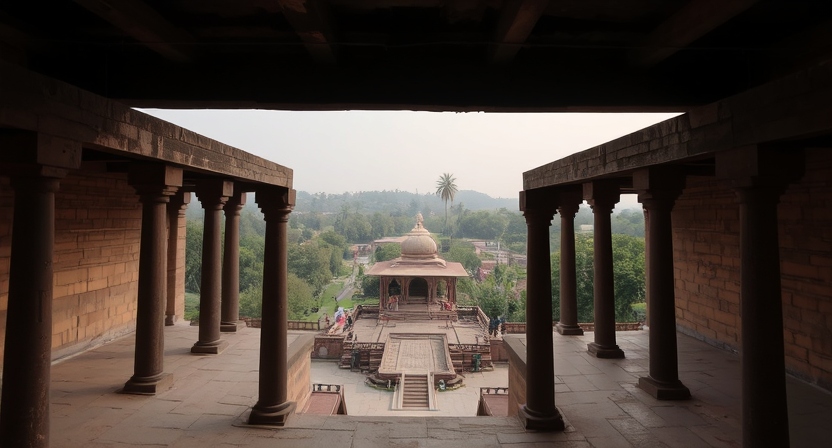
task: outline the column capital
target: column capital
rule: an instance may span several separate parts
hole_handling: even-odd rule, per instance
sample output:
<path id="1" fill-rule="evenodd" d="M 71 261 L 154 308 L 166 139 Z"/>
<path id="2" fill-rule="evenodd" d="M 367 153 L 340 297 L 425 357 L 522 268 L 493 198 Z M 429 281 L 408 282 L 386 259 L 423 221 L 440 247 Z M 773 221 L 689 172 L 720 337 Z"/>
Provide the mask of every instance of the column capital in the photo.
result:
<path id="1" fill-rule="evenodd" d="M 574 218 L 579 210 L 580 205 L 583 201 L 583 191 L 580 185 L 569 188 L 561 189 L 558 193 L 558 205 L 557 212 L 563 217 L 569 217 Z"/>
<path id="2" fill-rule="evenodd" d="M 171 196 L 170 201 L 170 205 L 169 209 L 172 213 L 177 215 L 184 216 L 188 206 L 191 200 L 191 193 L 187 191 L 180 189 L 175 194 Z"/>
<path id="3" fill-rule="evenodd" d="M 526 219 L 527 223 L 531 223 L 530 219 L 548 217 L 547 222 L 552 219 L 557 210 L 557 195 L 550 189 L 545 189 L 524 190 L 519 192 L 519 208 Z"/>
<path id="4" fill-rule="evenodd" d="M 22 130 L 0 130 L 0 148 L 4 149 L 0 154 L 0 164 L 5 172 L 10 165 L 18 164 L 50 167 L 54 169 L 76 169 L 80 168 L 82 150 L 81 143 L 77 141 L 61 138 L 42 133 Z M 47 177 L 64 177 L 62 176 L 48 176 L 42 174 Z"/>
<path id="5" fill-rule="evenodd" d="M 174 195 L 183 184 L 183 170 L 180 168 L 158 163 L 131 163 L 129 167 L 128 178 L 128 182 L 144 200 L 153 198 L 163 202 L 167 202 L 170 196 Z"/>
<path id="6" fill-rule="evenodd" d="M 296 190 L 273 186 L 260 187 L 256 192 L 255 197 L 255 201 L 263 213 L 266 220 L 273 219 L 280 221 L 288 220 L 288 216 L 291 212 L 296 202 Z"/>
<path id="7" fill-rule="evenodd" d="M 638 170 L 633 173 L 633 189 L 637 192 L 639 202 L 648 210 L 658 210 L 660 209 L 670 211 L 685 185 L 685 174 L 679 167 L 673 166 L 666 166 L 664 167 L 651 167 Z"/>
<path id="8" fill-rule="evenodd" d="M 614 179 L 604 179 L 587 182 L 583 184 L 583 197 L 589 204 L 594 212 L 602 211 L 611 213 L 620 198 L 620 189 L 619 182 Z"/>
<path id="9" fill-rule="evenodd" d="M 795 149 L 776 147 L 772 145 L 749 145 L 716 153 L 716 178 L 729 181 L 732 188 L 766 187 L 778 187 L 782 188 L 802 177 L 805 165 L 803 153 Z"/>
<path id="10" fill-rule="evenodd" d="M 232 181 L 220 178 L 210 178 L 197 181 L 194 191 L 203 208 L 207 210 L 212 209 L 221 210 L 229 199 L 234 193 L 234 182 Z"/>
<path id="11" fill-rule="evenodd" d="M 246 203 L 247 195 L 246 191 L 242 191 L 237 187 L 235 186 L 234 192 L 228 199 L 224 207 L 224 211 L 226 216 L 233 215 L 239 215 L 242 209 Z"/>

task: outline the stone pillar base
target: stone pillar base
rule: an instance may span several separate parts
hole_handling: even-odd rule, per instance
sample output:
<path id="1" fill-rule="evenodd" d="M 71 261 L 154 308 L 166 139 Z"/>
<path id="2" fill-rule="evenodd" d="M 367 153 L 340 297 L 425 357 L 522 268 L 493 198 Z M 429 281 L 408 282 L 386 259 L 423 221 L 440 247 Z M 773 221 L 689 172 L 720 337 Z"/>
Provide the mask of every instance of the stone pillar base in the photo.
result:
<path id="1" fill-rule="evenodd" d="M 554 415 L 542 415 L 534 411 L 529 409 L 526 405 L 522 405 L 518 411 L 518 415 L 525 429 L 543 431 L 562 431 L 566 428 L 562 417 L 559 411 L 556 408 Z"/>
<path id="2" fill-rule="evenodd" d="M 289 417 L 294 411 L 297 403 L 289 401 L 275 406 L 260 406 L 257 404 L 253 407 L 248 418 L 247 423 L 251 425 L 280 426 L 284 426 Z"/>
<path id="3" fill-rule="evenodd" d="M 584 333 L 583 329 L 577 325 L 565 325 L 559 322 L 554 326 L 557 332 L 562 335 L 583 335 Z"/>
<path id="4" fill-rule="evenodd" d="M 175 324 L 176 320 L 176 315 L 166 315 L 165 318 L 165 326 L 172 326 Z"/>
<path id="5" fill-rule="evenodd" d="M 169 389 L 173 383 L 173 376 L 168 373 L 162 373 L 160 375 L 148 378 L 136 378 L 135 376 L 126 382 L 124 386 L 118 393 L 124 394 L 147 395 L 155 395 L 155 394 Z"/>
<path id="6" fill-rule="evenodd" d="M 221 322 L 220 331 L 223 332 L 233 333 L 238 331 L 242 328 L 246 327 L 245 321 L 237 321 L 235 322 Z"/>
<path id="7" fill-rule="evenodd" d="M 658 400 L 683 400 L 690 399 L 691 395 L 689 389 L 678 380 L 671 382 L 664 382 L 648 377 L 639 377 L 638 387 L 646 392 Z"/>
<path id="8" fill-rule="evenodd" d="M 588 344 L 588 348 L 587 350 L 589 354 L 597 358 L 614 359 L 621 358 L 625 358 L 624 352 L 616 345 L 608 346 L 602 346 L 597 343 L 593 342 Z"/>
<path id="9" fill-rule="evenodd" d="M 228 342 L 224 340 L 220 340 L 209 343 L 203 343 L 199 342 L 195 343 L 191 350 L 191 353 L 196 354 L 219 354 L 223 352 L 228 346 Z"/>

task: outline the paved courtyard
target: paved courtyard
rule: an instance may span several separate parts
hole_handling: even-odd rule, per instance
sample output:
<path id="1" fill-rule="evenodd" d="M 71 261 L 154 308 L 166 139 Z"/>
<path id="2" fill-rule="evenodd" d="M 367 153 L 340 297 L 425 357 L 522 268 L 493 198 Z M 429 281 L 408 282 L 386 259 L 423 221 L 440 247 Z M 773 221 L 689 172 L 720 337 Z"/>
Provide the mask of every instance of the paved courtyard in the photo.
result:
<path id="1" fill-rule="evenodd" d="M 152 397 L 115 394 L 133 372 L 133 336 L 129 336 L 53 365 L 51 447 L 125 447 L 129 446 L 218 447 L 437 447 L 450 446 L 503 447 L 740 447 L 739 357 L 679 334 L 680 376 L 695 398 L 681 402 L 658 402 L 635 387 L 636 379 L 646 372 L 647 332 L 618 332 L 618 341 L 628 358 L 621 360 L 599 360 L 586 355 L 586 343 L 592 340 L 592 333 L 577 338 L 554 335 L 557 402 L 567 421 L 567 431 L 558 433 L 525 432 L 515 417 L 463 417 L 475 414 L 479 386 L 506 386 L 506 366 L 499 366 L 492 372 L 466 374 L 466 386 L 457 391 L 438 393 L 439 411 L 390 411 L 391 393 L 364 386 L 361 374 L 338 369 L 334 362 L 312 362 L 312 382 L 344 384 L 349 416 L 294 415 L 283 429 L 252 428 L 243 423 L 250 407 L 256 402 L 259 329 L 242 329 L 239 333 L 223 336 L 229 343 L 228 350 L 217 356 L 194 356 L 188 352 L 197 337 L 198 328 L 180 325 L 165 328 L 166 346 L 165 370 L 174 375 L 173 388 Z M 788 382 L 791 435 L 793 447 L 816 447 L 832 445 L 832 395 L 789 378 Z"/>

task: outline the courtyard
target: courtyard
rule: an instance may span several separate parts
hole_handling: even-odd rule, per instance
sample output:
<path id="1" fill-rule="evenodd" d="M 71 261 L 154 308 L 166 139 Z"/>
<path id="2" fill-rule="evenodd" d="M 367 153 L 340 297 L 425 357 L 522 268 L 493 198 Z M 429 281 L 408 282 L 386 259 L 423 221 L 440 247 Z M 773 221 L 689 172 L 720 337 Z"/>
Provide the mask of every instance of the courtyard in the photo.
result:
<path id="1" fill-rule="evenodd" d="M 237 446 L 346 447 L 402 446 L 425 447 L 467 445 L 482 447 L 560 446 L 565 447 L 740 447 L 740 357 L 679 334 L 680 378 L 691 389 L 693 400 L 676 402 L 658 401 L 634 386 L 647 369 L 647 331 L 618 332 L 617 339 L 628 358 L 619 360 L 599 360 L 586 354 L 586 345 L 594 335 L 565 337 L 554 333 L 557 404 L 567 423 L 566 432 L 546 433 L 526 432 L 515 417 L 474 417 L 479 387 L 507 386 L 507 366 L 498 364 L 492 372 L 465 373 L 465 386 L 457 390 L 438 393 L 438 411 L 391 411 L 391 393 L 366 386 L 360 373 L 338 368 L 336 362 L 314 361 L 311 366 L 312 383 L 343 384 L 349 416 L 294 415 L 282 429 L 266 429 L 244 425 L 245 417 L 257 398 L 259 329 L 245 328 L 235 334 L 223 334 L 230 347 L 218 356 L 195 356 L 189 352 L 199 329 L 180 324 L 166 327 L 165 371 L 174 374 L 174 387 L 155 396 L 120 395 L 116 393 L 132 370 L 134 336 L 127 336 L 53 365 L 51 393 L 51 444 L 57 447 L 115 447 L 128 446 L 229 447 Z M 832 439 L 832 396 L 791 378 L 787 382 L 792 447 L 824 446 Z M 290 341 L 300 335 L 293 331 Z"/>

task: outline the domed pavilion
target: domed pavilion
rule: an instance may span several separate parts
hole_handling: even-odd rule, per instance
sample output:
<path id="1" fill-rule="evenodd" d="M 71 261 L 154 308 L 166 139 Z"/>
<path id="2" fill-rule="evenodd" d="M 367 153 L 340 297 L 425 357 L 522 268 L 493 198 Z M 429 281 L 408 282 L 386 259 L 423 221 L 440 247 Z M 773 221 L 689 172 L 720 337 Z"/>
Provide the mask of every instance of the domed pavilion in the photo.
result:
<path id="1" fill-rule="evenodd" d="M 439 257 L 436 243 L 424 226 L 422 214 L 418 214 L 416 224 L 401 244 L 401 257 L 392 260 L 375 263 L 366 274 L 380 278 L 380 308 L 382 312 L 398 311 L 400 305 L 409 305 L 422 304 L 427 305 L 427 309 L 448 310 L 455 310 L 457 278 L 469 276 L 462 264 L 455 262 L 448 262 Z"/>

